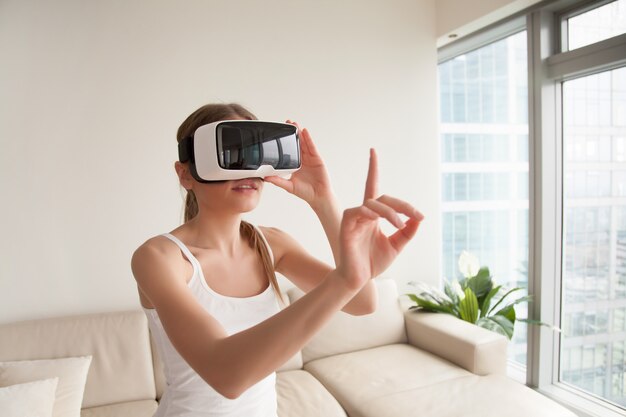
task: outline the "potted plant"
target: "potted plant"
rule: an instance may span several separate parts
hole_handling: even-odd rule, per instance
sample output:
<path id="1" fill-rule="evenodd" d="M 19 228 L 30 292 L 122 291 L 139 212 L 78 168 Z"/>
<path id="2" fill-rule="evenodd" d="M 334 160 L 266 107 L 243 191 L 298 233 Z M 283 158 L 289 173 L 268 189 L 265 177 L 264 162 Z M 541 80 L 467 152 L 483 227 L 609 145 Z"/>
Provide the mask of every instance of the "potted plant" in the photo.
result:
<path id="1" fill-rule="evenodd" d="M 531 301 L 531 295 L 517 296 L 516 292 L 520 291 L 524 288 L 518 287 L 510 289 L 505 289 L 500 285 L 496 285 L 487 266 L 480 267 L 476 257 L 463 250 L 459 258 L 459 269 L 464 277 L 461 281 L 444 282 L 444 293 L 437 289 L 416 283 L 410 283 L 419 287 L 419 292 L 415 294 L 404 294 L 417 304 L 409 308 L 412 309 L 451 314 L 463 320 L 503 335 L 509 339 L 513 337 L 515 321 L 551 326 L 538 321 L 518 318 L 515 309 L 515 305 Z"/>

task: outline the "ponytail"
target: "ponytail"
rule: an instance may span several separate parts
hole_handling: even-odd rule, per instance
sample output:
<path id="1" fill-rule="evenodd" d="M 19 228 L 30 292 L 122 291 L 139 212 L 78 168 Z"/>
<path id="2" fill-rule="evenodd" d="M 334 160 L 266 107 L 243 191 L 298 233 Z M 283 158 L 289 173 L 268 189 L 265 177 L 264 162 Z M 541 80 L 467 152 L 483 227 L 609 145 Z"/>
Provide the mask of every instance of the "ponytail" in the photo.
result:
<path id="1" fill-rule="evenodd" d="M 198 213 L 198 203 L 195 195 L 192 190 L 187 190 L 187 194 L 185 199 L 184 216 L 184 221 L 185 223 L 195 217 Z"/>
<path id="2" fill-rule="evenodd" d="M 283 305 L 286 305 L 282 294 L 279 287 L 272 260 L 265 240 L 257 229 L 249 223 L 242 220 L 240 224 L 240 232 L 243 238 L 248 240 L 250 246 L 254 248 L 256 252 L 260 255 L 265 273 L 277 297 L 279 298 Z"/>

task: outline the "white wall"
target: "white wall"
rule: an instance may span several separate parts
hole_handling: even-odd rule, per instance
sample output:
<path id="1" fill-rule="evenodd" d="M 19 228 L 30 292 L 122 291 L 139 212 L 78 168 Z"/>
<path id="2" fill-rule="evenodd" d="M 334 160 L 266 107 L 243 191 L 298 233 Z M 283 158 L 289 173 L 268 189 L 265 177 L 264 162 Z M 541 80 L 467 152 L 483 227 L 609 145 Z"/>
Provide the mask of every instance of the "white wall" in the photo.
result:
<path id="1" fill-rule="evenodd" d="M 58 0 L 2 0 L 0 4 L 0 190 L 2 196 L 0 254 L 0 322 L 62 315 L 137 308 L 139 304 L 128 262 L 134 249 L 149 237 L 175 228 L 180 220 L 182 201 L 173 166 L 176 155 L 175 131 L 183 119 L 204 102 L 239 101 L 264 119 L 294 119 L 310 129 L 329 167 L 339 199 L 345 208 L 360 203 L 370 145 L 379 149 L 381 168 L 381 191 L 407 199 L 427 215 L 418 236 L 387 273 L 401 284 L 414 279 L 438 282 L 440 251 L 435 26 L 435 0 L 246 1 Z M 291 233 L 316 255 L 328 261 L 332 259 L 322 231 L 310 209 L 282 191 L 268 187 L 259 208 L 247 218 L 260 224 L 277 226 Z"/>

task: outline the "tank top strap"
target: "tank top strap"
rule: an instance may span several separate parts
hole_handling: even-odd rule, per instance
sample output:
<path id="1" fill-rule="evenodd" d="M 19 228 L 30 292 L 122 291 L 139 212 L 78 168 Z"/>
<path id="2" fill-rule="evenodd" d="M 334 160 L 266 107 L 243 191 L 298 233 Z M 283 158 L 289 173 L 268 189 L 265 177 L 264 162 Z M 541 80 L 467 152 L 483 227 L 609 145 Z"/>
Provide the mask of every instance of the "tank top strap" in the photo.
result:
<path id="1" fill-rule="evenodd" d="M 253 226 L 256 231 L 261 238 L 263 243 L 267 249 L 269 255 L 273 266 L 275 261 L 274 256 L 271 248 L 266 238 L 261 230 L 258 226 L 254 225 Z"/>
<path id="2" fill-rule="evenodd" d="M 170 233 L 165 233 L 161 235 L 170 240 L 177 245 L 189 261 L 194 265 L 197 261 L 196 259 L 186 245 L 176 237 Z M 253 225 L 254 229 L 256 230 L 268 252 L 273 265 L 275 263 L 273 252 L 266 238 L 261 230 L 257 225 Z"/>
<path id="3" fill-rule="evenodd" d="M 191 252 L 183 242 L 173 235 L 169 233 L 165 233 L 161 235 L 170 240 L 178 246 L 188 260 L 191 262 L 195 270 L 197 260 Z"/>

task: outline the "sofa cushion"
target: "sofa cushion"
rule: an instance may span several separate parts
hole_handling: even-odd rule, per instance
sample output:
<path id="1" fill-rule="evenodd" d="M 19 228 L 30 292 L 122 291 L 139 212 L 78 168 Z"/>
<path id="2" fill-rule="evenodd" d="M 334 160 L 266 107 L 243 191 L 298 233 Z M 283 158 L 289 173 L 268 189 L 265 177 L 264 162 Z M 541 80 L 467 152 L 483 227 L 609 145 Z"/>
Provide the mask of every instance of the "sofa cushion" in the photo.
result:
<path id="1" fill-rule="evenodd" d="M 53 417 L 79 417 L 81 408 L 87 374 L 92 358 L 91 356 L 40 360 L 27 360 L 0 362 L 0 386 L 16 383 L 23 383 L 50 378 L 58 378 L 55 394 L 55 400 L 53 410 Z"/>
<path id="2" fill-rule="evenodd" d="M 534 416 L 575 417 L 568 410 L 530 389 L 502 375 L 478 376 L 430 353 L 406 344 L 386 346 L 319 359 L 305 364 L 305 369 L 317 378 L 335 397 L 351 417 L 391 417 L 420 415 L 442 417 L 475 416 L 494 416 L 521 417 Z"/>
<path id="3" fill-rule="evenodd" d="M 51 417 L 55 400 L 55 394 L 57 386 L 58 378 L 49 378 L 51 379 L 40 380 L 12 385 L 4 387 L 0 385 L 0 408 L 3 417 L 30 417 L 34 416 L 41 417 Z"/>
<path id="4" fill-rule="evenodd" d="M 83 409 L 81 412 L 81 417 L 152 417 L 156 411 L 158 405 L 155 400 L 142 400 L 115 404 Z"/>
<path id="5" fill-rule="evenodd" d="M 318 332 L 302 350 L 303 359 L 304 363 L 314 360 L 338 354 L 377 347 L 389 344 L 406 343 L 407 339 L 404 321 L 403 311 L 399 303 L 396 282 L 390 279 L 375 279 L 378 292 L 378 307 L 374 313 L 363 316 L 354 316 L 340 311 Z M 301 290 L 294 288 L 288 291 L 290 301 L 294 302 L 301 298 L 304 294 Z"/>
<path id="6" fill-rule="evenodd" d="M 533 390 L 502 375 L 481 376 L 470 374 L 470 375 L 417 388 L 401 391 L 381 397 L 372 398 L 363 402 L 350 412 L 350 417 L 390 417 L 418 415 L 422 416 L 455 417 L 461 416 L 466 417 L 577 417 L 573 412 Z"/>
<path id="7" fill-rule="evenodd" d="M 340 403 L 351 417 L 355 417 L 363 405 L 376 398 L 385 397 L 401 391 L 411 390 L 442 381 L 447 381 L 472 374 L 432 354 L 418 349 L 408 344 L 395 344 L 320 359 L 306 363 L 304 368 L 318 379 Z"/>
<path id="8" fill-rule="evenodd" d="M 142 400 L 155 399 L 155 385 L 146 315 L 140 311 L 127 312 L 109 313 L 46 319 L 0 325 L 0 361 L 19 360 L 46 359 L 91 355 L 93 358 L 89 370 L 82 404 L 83 408 L 115 403 Z"/>
<path id="9" fill-rule="evenodd" d="M 277 373 L 278 417 L 346 417 L 346 413 L 333 396 L 325 389 L 323 385 L 308 372 L 300 370 L 286 371 Z"/>

